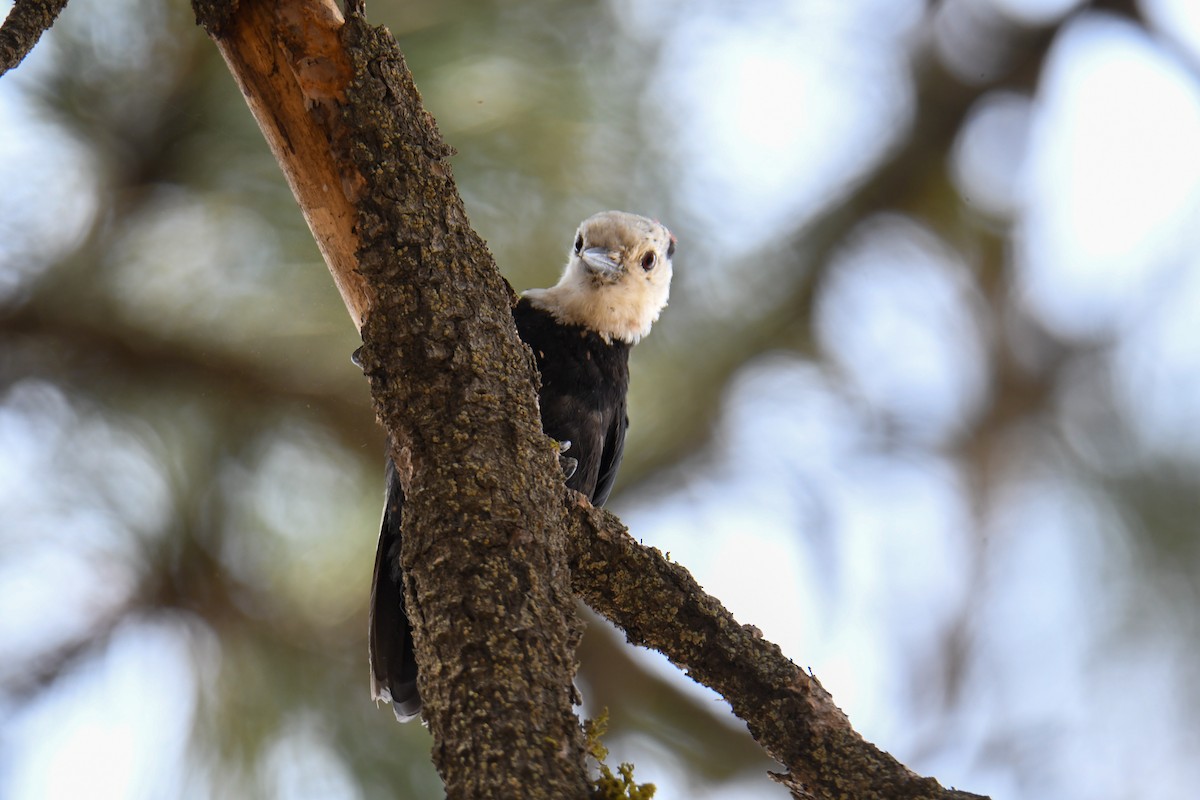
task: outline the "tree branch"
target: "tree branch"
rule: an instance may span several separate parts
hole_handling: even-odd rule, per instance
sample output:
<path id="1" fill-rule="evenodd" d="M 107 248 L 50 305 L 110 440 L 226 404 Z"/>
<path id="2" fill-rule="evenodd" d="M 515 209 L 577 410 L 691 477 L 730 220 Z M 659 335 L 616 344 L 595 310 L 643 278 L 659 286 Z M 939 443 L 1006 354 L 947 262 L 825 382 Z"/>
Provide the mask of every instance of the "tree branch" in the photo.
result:
<path id="1" fill-rule="evenodd" d="M 354 134 L 353 159 L 368 186 L 359 203 L 359 267 L 375 292 L 364 326 L 364 363 L 379 413 L 389 430 L 406 495 L 402 561 L 421 674 L 422 714 L 435 735 L 434 761 L 446 782 L 447 797 L 582 797 L 586 792 L 582 732 L 573 713 L 574 650 L 581 632 L 569 586 L 559 493 L 561 482 L 556 447 L 542 434 L 532 357 L 517 336 L 510 309 L 515 298 L 479 236 L 470 228 L 447 161 L 451 153 L 426 110 L 392 36 L 352 15 L 342 32 L 355 69 L 344 117 Z"/>
<path id="2" fill-rule="evenodd" d="M 15 0 L 14 6 L 0 27 L 0 75 L 18 66 L 31 49 L 36 45 L 44 32 L 50 28 L 58 15 L 67 4 L 67 0 Z"/>
<path id="3" fill-rule="evenodd" d="M 788 774 L 772 776 L 799 798 L 855 798 L 859 800 L 915 800 L 919 798 L 976 799 L 980 796 L 943 788 L 933 779 L 920 777 L 858 735 L 816 677 L 804 672 L 751 625 L 740 625 L 718 600 L 705 593 L 684 567 L 667 561 L 658 550 L 638 544 L 615 515 L 591 506 L 582 495 L 568 490 L 570 556 L 573 588 L 587 604 L 625 630 L 631 643 L 656 649 L 698 682 L 722 694 L 766 751 L 789 770 Z"/>
<path id="4" fill-rule="evenodd" d="M 0 338 L 5 341 L 5 358 L 0 364 L 0 390 L 33 375 L 67 386 L 87 387 L 90 392 L 100 385 L 96 378 L 102 371 L 107 380 L 123 387 L 131 383 L 138 387 L 169 387 L 173 390 L 207 392 L 218 386 L 233 407 L 278 415 L 280 407 L 302 407 L 335 433 L 345 447 L 353 449 L 378 438 L 378 427 L 360 419 L 361 395 L 354 396 L 339 383 L 313 381 L 311 375 L 303 378 L 289 369 L 272 370 L 256 360 L 246 360 L 180 339 L 168 339 L 120 319 L 92 317 L 37 296 L 21 306 L 0 308 Z"/>
<path id="5" fill-rule="evenodd" d="M 511 314 L 514 295 L 466 217 L 447 159 L 451 153 L 423 106 L 394 38 L 353 14 L 346 23 L 330 0 L 243 0 L 237 7 L 205 0 L 194 5 L 201 24 L 213 35 L 283 169 L 363 337 L 362 359 L 378 414 L 389 432 L 406 496 L 403 550 L 407 607 L 414 629 L 425 718 L 434 737 L 434 758 L 450 798 L 582 798 L 588 793 L 582 731 L 573 712 L 574 649 L 581 634 L 567 572 L 557 450 L 541 431 L 533 357 L 518 339 Z"/>
<path id="6" fill-rule="evenodd" d="M 363 180 L 347 156 L 349 130 L 340 116 L 351 74 L 350 58 L 338 38 L 344 19 L 333 0 L 287 0 L 283 2 L 200 0 L 194 3 L 198 21 L 213 36 L 261 129 L 294 194 L 356 326 L 359 330 L 369 303 L 369 289 L 357 269 L 356 202 L 363 189 Z"/>
<path id="7" fill-rule="evenodd" d="M 685 570 L 632 541 L 617 519 L 572 495 L 564 504 L 556 451 L 540 431 L 532 359 L 517 337 L 509 309 L 514 298 L 467 219 L 447 162 L 450 152 L 425 109 L 390 33 L 369 27 L 355 12 L 343 26 L 332 2 L 243 0 L 239 6 L 196 0 L 197 16 L 216 39 L 284 169 L 364 339 L 363 361 L 380 418 L 389 431 L 407 495 L 403 565 L 421 672 L 425 714 L 435 739 L 434 757 L 450 797 L 582 797 L 585 792 L 580 731 L 570 705 L 577 628 L 570 589 L 627 630 L 630 640 L 660 649 L 695 678 L 725 695 L 759 742 L 790 771 L 779 779 L 798 797 L 971 798 L 914 774 L 857 735 L 824 689 L 749 626 L 740 626 L 717 601 L 702 592 Z"/>

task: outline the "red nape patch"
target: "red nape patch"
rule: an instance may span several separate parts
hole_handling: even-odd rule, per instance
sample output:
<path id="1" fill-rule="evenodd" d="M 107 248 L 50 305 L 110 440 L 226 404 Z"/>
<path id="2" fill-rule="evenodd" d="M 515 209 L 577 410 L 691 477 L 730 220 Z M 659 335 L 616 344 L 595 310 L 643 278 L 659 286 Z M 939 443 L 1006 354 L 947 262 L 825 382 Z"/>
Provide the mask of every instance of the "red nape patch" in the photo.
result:
<path id="1" fill-rule="evenodd" d="M 670 243 L 673 245 L 677 244 L 677 237 L 670 230 L 658 220 L 654 219 L 653 221 L 667 230 L 670 239 Z"/>

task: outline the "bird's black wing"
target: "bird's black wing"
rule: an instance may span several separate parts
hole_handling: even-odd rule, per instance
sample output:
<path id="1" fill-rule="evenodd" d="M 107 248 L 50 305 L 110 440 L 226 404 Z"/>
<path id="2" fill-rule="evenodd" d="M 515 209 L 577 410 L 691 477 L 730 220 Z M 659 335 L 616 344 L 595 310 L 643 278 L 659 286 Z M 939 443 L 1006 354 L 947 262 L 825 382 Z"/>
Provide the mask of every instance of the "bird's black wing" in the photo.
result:
<path id="1" fill-rule="evenodd" d="M 522 299 L 512 311 L 520 336 L 533 351 L 540 374 L 539 402 L 544 432 L 559 442 L 570 441 L 572 446 L 564 455 L 579 462 L 566 485 L 586 495 L 598 507 L 608 499 L 622 458 L 627 424 L 625 397 L 628 385 L 628 343 L 608 342 L 594 332 L 577 326 L 561 325 L 550 313 L 533 307 L 527 299 Z M 376 557 L 369 626 L 369 645 L 373 697 L 391 701 L 398 719 L 411 719 L 421 711 L 421 699 L 416 685 L 417 671 L 411 627 L 405 608 L 400 557 L 404 495 L 396 470 L 389 458 L 387 473 L 387 496 Z"/>
<path id="2" fill-rule="evenodd" d="M 627 422 L 625 418 L 629 347 L 627 343 L 607 341 L 595 332 L 580 326 L 560 324 L 549 312 L 534 307 L 526 297 L 512 310 L 520 337 L 533 351 L 540 376 L 539 404 L 544 433 L 559 442 L 571 441 L 571 447 L 564 455 L 578 462 L 575 471 L 567 481 L 567 486 L 584 494 L 596 505 L 602 504 L 609 494 L 621 459 Z"/>
<path id="3" fill-rule="evenodd" d="M 605 439 L 604 415 L 578 394 L 571 392 L 560 392 L 556 383 L 552 381 L 544 384 L 539 395 L 539 402 L 544 433 L 559 442 L 571 442 L 571 447 L 562 455 L 577 460 L 576 470 L 567 481 L 567 486 L 592 498 L 601 472 Z"/>
<path id="4" fill-rule="evenodd" d="M 372 586 L 369 625 L 369 656 L 371 671 L 372 699 L 390 701 L 398 719 L 405 721 L 420 713 L 421 699 L 416 686 L 417 670 L 411 625 L 406 614 L 400 561 L 402 516 L 404 501 L 404 494 L 394 465 L 389 457 L 386 472 L 387 496 L 378 544 Z"/>
<path id="5" fill-rule="evenodd" d="M 625 440 L 629 422 L 623 399 L 609 426 L 599 467 L 599 474 L 595 489 L 591 496 L 592 505 L 601 506 L 606 503 L 611 493 L 622 458 Z"/>

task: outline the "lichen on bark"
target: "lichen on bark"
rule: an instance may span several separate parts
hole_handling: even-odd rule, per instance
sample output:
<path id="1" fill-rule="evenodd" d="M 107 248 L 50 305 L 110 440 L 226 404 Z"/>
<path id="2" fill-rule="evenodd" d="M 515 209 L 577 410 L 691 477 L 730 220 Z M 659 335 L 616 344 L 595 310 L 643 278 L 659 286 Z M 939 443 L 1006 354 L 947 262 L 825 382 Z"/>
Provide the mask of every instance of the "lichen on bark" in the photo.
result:
<path id="1" fill-rule="evenodd" d="M 423 106 L 392 36 L 352 15 L 342 33 L 355 75 L 346 95 L 345 123 L 357 132 L 348 155 L 363 177 L 365 190 L 359 201 L 360 271 L 374 289 L 372 305 L 364 321 L 362 358 L 380 414 L 395 437 L 392 451 L 413 466 L 407 483 L 402 561 L 418 646 L 425 717 L 435 735 L 434 757 L 450 797 L 583 797 L 586 793 L 582 732 L 572 709 L 574 650 L 580 633 L 566 567 L 561 490 L 555 448 L 541 432 L 535 393 L 536 371 L 510 317 L 514 295 L 467 219 L 447 160 L 452 153 Z"/>

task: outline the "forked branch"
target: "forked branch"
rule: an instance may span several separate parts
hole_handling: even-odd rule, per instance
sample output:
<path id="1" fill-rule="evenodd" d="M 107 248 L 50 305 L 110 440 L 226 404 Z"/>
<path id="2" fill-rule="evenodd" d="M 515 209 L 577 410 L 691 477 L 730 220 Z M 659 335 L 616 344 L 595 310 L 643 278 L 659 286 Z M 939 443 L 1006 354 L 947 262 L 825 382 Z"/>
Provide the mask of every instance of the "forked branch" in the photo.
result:
<path id="1" fill-rule="evenodd" d="M 504 337 L 498 350 L 482 339 L 469 342 L 472 353 L 495 352 L 504 360 L 520 350 L 509 318 L 503 333 L 472 328 L 434 264 L 454 274 L 453 291 L 482 293 L 477 310 L 490 320 L 507 316 L 511 295 L 466 219 L 446 161 L 449 151 L 421 102 L 393 39 L 371 28 L 354 12 L 346 25 L 332 0 L 244 0 L 239 4 L 195 0 L 198 18 L 215 38 L 287 176 L 357 326 L 387 304 L 401 330 L 364 329 L 369 347 L 373 336 L 387 336 L 413 360 L 384 368 L 382 354 L 373 355 L 369 365 L 380 414 L 398 448 L 398 464 L 413 458 L 417 473 L 448 480 L 466 480 L 464 464 L 443 464 L 445 458 L 486 461 L 460 431 L 448 428 L 434 450 L 426 439 L 440 423 L 432 416 L 418 424 L 403 415 L 417 413 L 393 397 L 396 371 L 421 371 L 416 361 L 446 359 L 428 380 L 467 381 L 479 397 L 512 397 L 511 405 L 482 423 L 496 441 L 513 441 L 514 416 L 527 428 L 530 408 L 537 417 L 531 386 L 517 391 L 507 381 L 522 374 L 519 363 L 504 372 L 452 355 L 460 351 L 445 335 Z M 595 609 L 625 629 L 632 642 L 660 650 L 695 679 L 723 694 L 763 747 L 789 771 L 777 777 L 798 798 L 976 798 L 917 775 L 861 738 L 816 679 L 796 666 L 752 627 L 739 625 L 718 601 L 704 593 L 684 569 L 634 541 L 616 518 L 570 493 L 562 505 L 543 488 L 561 481 L 552 452 L 539 453 L 534 437 L 519 442 L 522 470 L 507 476 L 522 485 L 516 494 L 554 507 L 525 508 L 511 535 L 537 534 L 546 538 L 518 556 L 538 558 L 550 587 L 540 601 L 559 609 L 539 618 L 553 630 L 546 640 L 550 649 L 574 647 L 570 621 L 563 617 L 557 570 L 570 566 L 570 587 Z M 566 797 L 580 791 L 572 776 L 556 790 L 531 784 L 547 773 L 527 772 L 510 778 L 528 782 L 506 795 Z M 488 776 L 478 775 L 472 787 L 447 780 L 448 796 L 506 796 L 504 786 L 487 786 Z M 567 754 L 569 776 L 581 747 L 577 736 L 543 732 L 541 737 Z M 444 717 L 430 726 L 470 737 L 488 727 Z M 454 748 L 443 742 L 434 747 L 442 774 Z M 435 692 L 428 703 L 434 715 L 472 712 L 441 707 Z M 412 302 L 388 289 L 389 279 L 400 281 Z M 548 527 L 538 530 L 532 520 L 547 513 Z M 385 114 L 398 134 L 376 123 Z M 462 502 L 488 503 L 487 498 L 469 497 Z M 470 463 L 484 473 L 490 465 Z"/>

